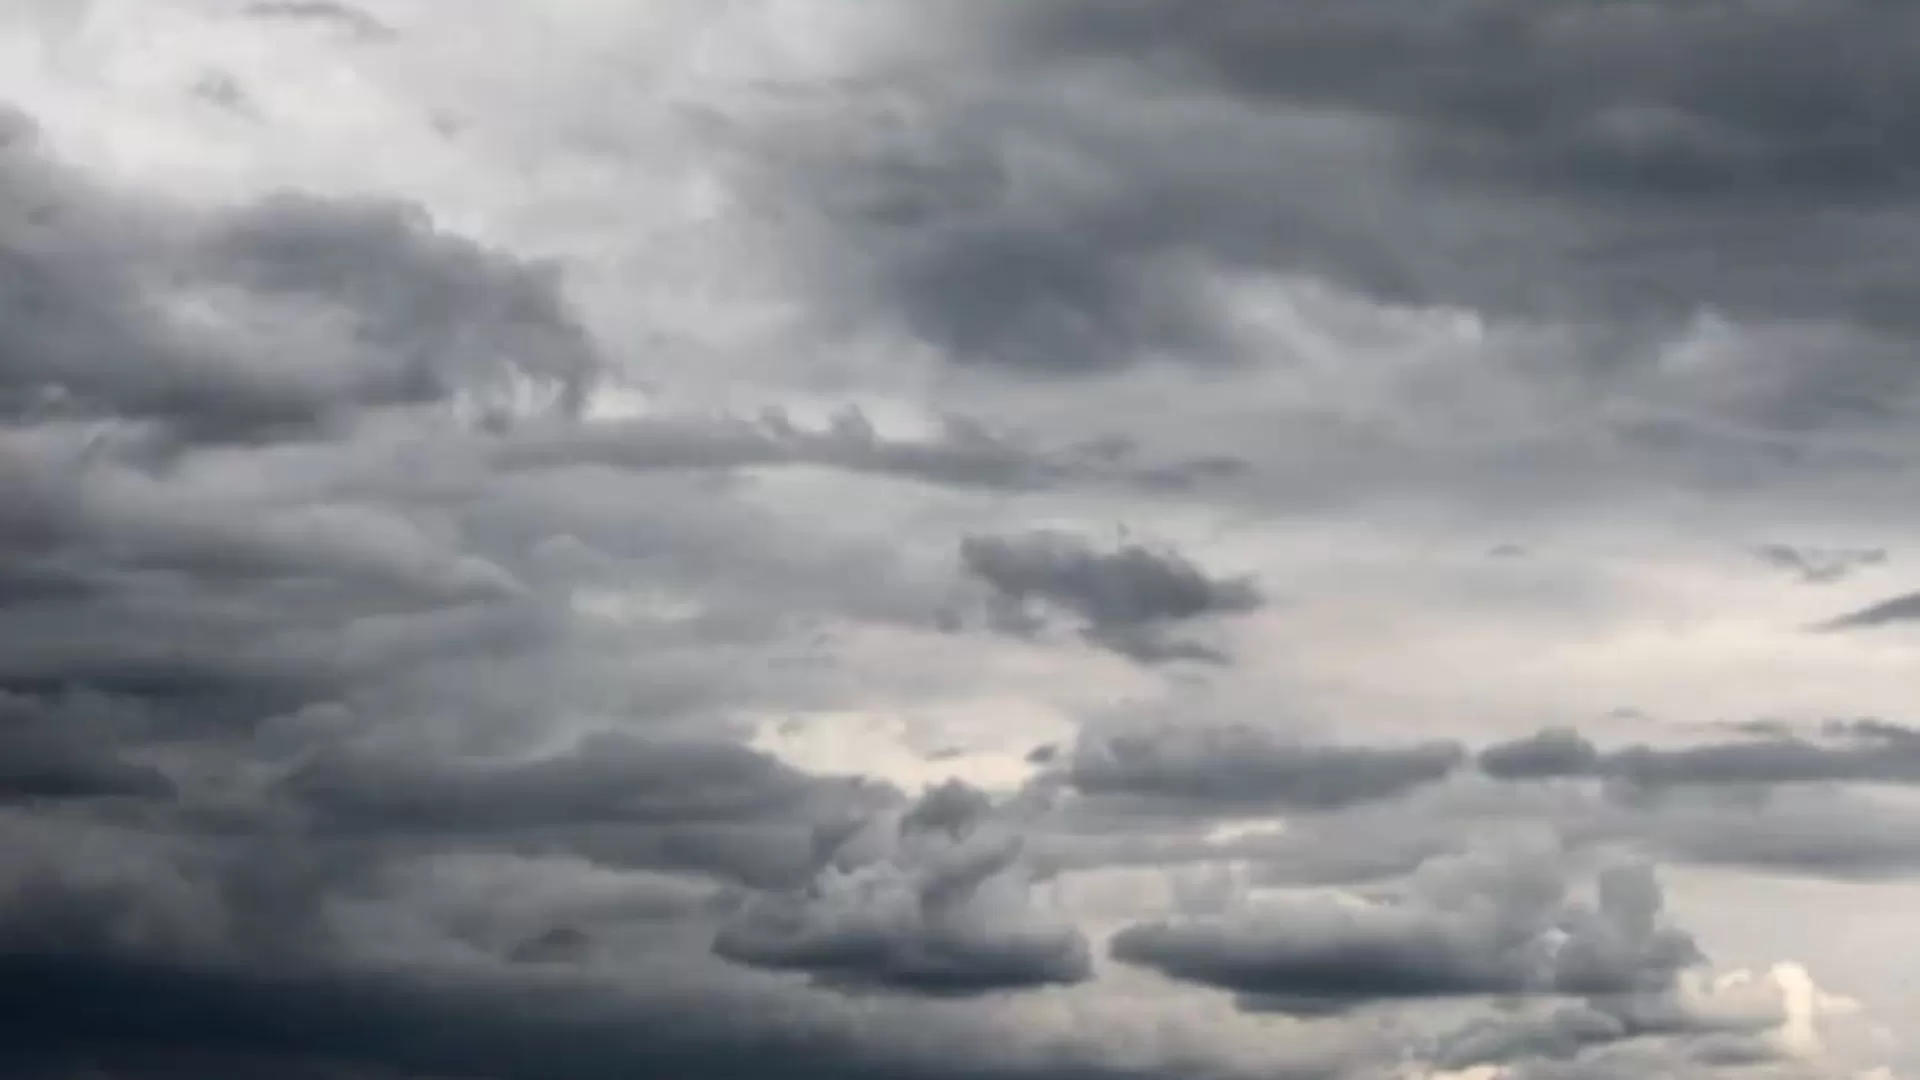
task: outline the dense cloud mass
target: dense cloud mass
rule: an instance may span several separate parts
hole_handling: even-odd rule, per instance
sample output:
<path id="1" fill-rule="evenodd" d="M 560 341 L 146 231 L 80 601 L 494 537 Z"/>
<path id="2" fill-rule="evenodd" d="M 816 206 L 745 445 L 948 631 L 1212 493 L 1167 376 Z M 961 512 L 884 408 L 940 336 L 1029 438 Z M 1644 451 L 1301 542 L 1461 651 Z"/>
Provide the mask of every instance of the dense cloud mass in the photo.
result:
<path id="1" fill-rule="evenodd" d="M 1908 938 L 1920 856 L 1911 548 L 1915 515 L 1920 14 L 1880 0 L 927 0 L 876 6 L 821 0 L 501 0 L 449 9 L 417 0 L 21 0 L 0 6 L 0 1077 L 576 1080 L 644 1076 L 1057 1080 L 1549 1080 L 1652 1076 L 1898 1080 L 1920 1069 Z"/>

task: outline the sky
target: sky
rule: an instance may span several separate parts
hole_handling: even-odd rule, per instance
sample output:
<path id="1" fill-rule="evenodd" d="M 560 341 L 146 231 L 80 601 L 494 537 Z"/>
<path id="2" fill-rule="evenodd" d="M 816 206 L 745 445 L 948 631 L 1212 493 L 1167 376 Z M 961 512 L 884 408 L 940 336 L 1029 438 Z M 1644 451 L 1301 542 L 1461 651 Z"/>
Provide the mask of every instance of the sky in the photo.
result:
<path id="1" fill-rule="evenodd" d="M 11 0 L 0 4 L 0 1076 L 12 1080 L 606 1080 L 635 1077 L 951 1080 L 1911 1080 L 1919 1077 L 1920 903 L 1920 506 L 1920 8 L 1871 0 Z"/>

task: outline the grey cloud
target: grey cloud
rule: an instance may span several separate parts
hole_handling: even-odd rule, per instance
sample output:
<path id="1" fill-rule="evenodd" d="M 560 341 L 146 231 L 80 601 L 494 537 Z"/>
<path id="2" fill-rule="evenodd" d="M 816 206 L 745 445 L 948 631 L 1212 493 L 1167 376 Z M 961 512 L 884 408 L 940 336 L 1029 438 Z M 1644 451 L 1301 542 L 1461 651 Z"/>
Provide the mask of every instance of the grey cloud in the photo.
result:
<path id="1" fill-rule="evenodd" d="M 120 796 L 164 800 L 176 790 L 170 778 L 158 768 L 129 761 L 111 748 L 97 746 L 57 731 L 0 729 L 0 801 L 83 798 Z"/>
<path id="2" fill-rule="evenodd" d="M 940 1055 L 915 1048 L 904 1038 L 890 1048 L 815 1024 L 742 1024 L 729 1012 L 633 1003 L 591 985 L 479 975 L 458 982 L 354 973 L 249 971 L 126 960 L 22 954 L 0 957 L 0 1005 L 21 1022 L 0 1053 L 7 1072 L 95 1064 L 157 1079 L 204 1074 L 189 1067 L 255 1065 L 274 1077 L 302 1068 L 334 1068 L 352 1075 L 472 1076 L 496 1080 L 606 1080 L 638 1074 L 749 1078 L 775 1069 L 784 1075 L 821 1079 L 876 1073 L 922 1080 L 1145 1080 L 1159 1073 L 1106 1066 L 1087 1054 L 1044 1066 L 998 1052 Z M 166 1069 L 170 1061 L 190 1068 L 178 1073 Z"/>
<path id="3" fill-rule="evenodd" d="M 1799 546 L 1776 542 L 1761 545 L 1755 549 L 1756 557 L 1810 584 L 1825 584 L 1838 581 L 1860 570 L 1885 565 L 1888 560 L 1888 553 L 1882 548 L 1824 548 Z"/>
<path id="4" fill-rule="evenodd" d="M 1920 844 L 1914 841 L 1915 816 L 1906 806 L 1843 792 L 1789 790 L 1772 792 L 1762 799 L 1733 800 L 1707 797 L 1669 799 L 1624 816 L 1610 825 L 1617 833 L 1637 834 L 1669 856 L 1706 865 L 1760 869 L 1776 873 L 1842 881 L 1866 882 L 1910 877 L 1920 866 Z"/>
<path id="5" fill-rule="evenodd" d="M 1920 620 L 1920 591 L 1894 597 L 1836 617 L 1819 625 L 1816 629 L 1827 631 L 1865 630 L 1898 625 Z"/>
<path id="6" fill-rule="evenodd" d="M 809 466 L 958 488 L 1021 491 L 1076 487 L 1164 490 L 1192 489 L 1236 470 L 1240 463 L 1228 461 L 1140 462 L 1131 446 L 1040 448 L 997 434 L 979 423 L 957 415 L 944 418 L 940 430 L 931 437 L 901 438 L 882 435 L 858 408 L 841 409 L 824 427 L 801 426 L 782 410 L 771 409 L 755 420 L 696 417 L 655 417 L 530 429 L 500 443 L 489 456 L 500 465 L 521 470 L 592 464 L 632 470 L 697 469 L 723 470 L 781 466 Z"/>
<path id="7" fill-rule="evenodd" d="M 1085 980 L 1092 973 L 1087 944 L 1076 930 L 1033 909 L 1027 894 L 1030 885 L 1021 861 L 1021 837 L 993 818 L 993 805 L 983 794 L 955 781 L 929 791 L 900 817 L 886 854 L 843 871 L 831 866 L 802 892 L 769 894 L 754 899 L 722 928 L 713 947 L 721 957 L 757 967 L 808 972 L 827 986 L 884 987 L 929 995 L 966 995 Z"/>
<path id="8" fill-rule="evenodd" d="M 808 222 L 787 249 L 805 283 L 849 318 L 894 324 L 992 375 L 1113 377 L 1134 367 L 1273 372 L 1307 363 L 1227 300 L 1295 289 L 1303 277 L 1395 304 L 1470 310 L 1492 331 L 1548 330 L 1561 341 L 1508 372 L 1470 365 L 1454 392 L 1476 404 L 1521 388 L 1576 414 L 1633 465 L 1524 430 L 1489 430 L 1533 480 L 1473 460 L 1468 484 L 1506 483 L 1547 499 L 1566 465 L 1644 476 L 1682 469 L 1689 483 L 1741 489 L 1820 476 L 1825 468 L 1883 476 L 1902 468 L 1900 455 L 1853 449 L 1864 430 L 1896 437 L 1917 400 L 1910 354 L 1916 217 L 1910 205 L 1910 16 L 1869 0 L 1772 5 L 1537 4 L 1449 0 L 1412 12 L 1390 0 L 1290 3 L 1046 0 L 1036 4 L 942 4 L 933 15 L 950 47 L 917 50 L 910 74 L 876 79 L 887 92 L 834 111 L 802 148 L 779 157 L 765 196 Z M 1328 489 L 1351 497 L 1361 473 L 1402 481 L 1444 462 L 1327 406 L 1270 416 L 1316 432 L 1277 452 L 1310 456 Z M 1453 404 L 1423 384 L 1400 409 L 1431 420 L 1442 443 Z M 1730 359 L 1676 363 L 1724 335 Z M 1623 400 L 1645 406 L 1614 413 L 1595 404 Z"/>
<path id="9" fill-rule="evenodd" d="M 1068 777 L 1077 790 L 1089 796 L 1123 796 L 1209 809 L 1260 808 L 1302 811 L 1331 810 L 1396 797 L 1446 778 L 1465 761 L 1465 752 L 1457 743 L 1439 742 L 1380 748 L 1299 743 L 1253 727 L 1167 726 L 1145 733 L 1083 734 L 1068 765 Z"/>
<path id="10" fill-rule="evenodd" d="M 1601 770 L 1604 761 L 1598 748 L 1571 728 L 1548 728 L 1522 739 L 1487 747 L 1478 754 L 1478 764 L 1482 771 L 1497 779 L 1532 779 L 1597 775 Z"/>
<path id="11" fill-rule="evenodd" d="M 0 247 L 0 270 L 15 284 L 5 292 L 5 335 L 0 341 L 9 376 L 0 385 L 0 412 L 15 419 L 113 419 L 148 422 L 162 442 L 249 441 L 345 422 L 366 411 L 443 401 L 458 393 L 496 395 L 519 380 L 548 382 L 562 404 L 577 399 L 599 363 L 548 271 L 437 230 L 422 211 L 399 203 L 283 194 L 240 209 L 204 216 L 107 191 L 40 155 L 29 137 L 0 147 L 0 168 L 11 192 Z"/>
<path id="12" fill-rule="evenodd" d="M 1762 1036 L 1785 1019 L 1776 1001 L 1722 1015 L 1690 1009 L 1672 996 L 1642 996 L 1556 1006 L 1543 1015 L 1523 1015 L 1478 1020 L 1443 1036 L 1431 1054 L 1436 1066 L 1453 1071 L 1488 1064 L 1520 1069 L 1531 1063 L 1575 1061 L 1596 1051 L 1608 1053 L 1633 1044 L 1650 1051 L 1660 1046 L 1682 1059 L 1692 1056 L 1729 1064 L 1728 1054 L 1737 1054 L 1741 1064 L 1777 1061 L 1785 1055 Z"/>
<path id="13" fill-rule="evenodd" d="M 1171 977 L 1233 991 L 1254 1005 L 1315 1013 L 1376 1003 L 1438 998 L 1537 994 L 1600 998 L 1663 993 L 1678 972 L 1702 959 L 1690 936 L 1664 922 L 1660 889 L 1645 866 L 1616 866 L 1601 873 L 1594 907 L 1568 899 L 1569 870 L 1558 853 L 1532 853 L 1518 858 L 1442 857 L 1423 864 L 1393 902 L 1357 908 L 1329 900 L 1281 901 L 1215 918 L 1140 924 L 1120 932 L 1112 946 L 1115 959 L 1156 969 Z"/>
<path id="14" fill-rule="evenodd" d="M 1003 625 L 1024 629 L 1040 625 L 1036 604 L 1081 618 L 1086 639 L 1146 662 L 1181 659 L 1224 660 L 1216 650 L 1169 636 L 1169 629 L 1206 617 L 1236 615 L 1259 609 L 1266 601 L 1251 578 L 1216 578 L 1180 554 L 1128 543 L 1111 552 L 1097 550 L 1083 539 L 1064 533 L 1039 531 L 1019 535 L 966 537 L 959 546 L 963 568 L 993 591 Z"/>
<path id="15" fill-rule="evenodd" d="M 1912 13 L 1867 0 L 1833 5 L 1790 3 L 1759 9 L 1735 2 L 1700 5 L 1590 4 L 1543 8 L 1522 3 L 1444 0 L 1413 13 L 1389 0 L 1313 1 L 1260 9 L 1226 0 L 1185 5 L 1156 0 L 1104 4 L 1065 0 L 1034 5 L 1017 17 L 1032 42 L 1091 56 L 1124 57 L 1171 75 L 1207 79 L 1232 90 L 1315 106 L 1368 112 L 1405 123 L 1435 144 L 1531 182 L 1666 198 L 1777 197 L 1813 202 L 1902 195 L 1910 190 L 1915 164 L 1905 151 L 1920 120 L 1901 94 Z"/>
<path id="16" fill-rule="evenodd" d="M 1547 729 L 1528 738 L 1485 748 L 1479 756 L 1480 768 L 1490 776 L 1505 780 L 1594 777 L 1620 781 L 1646 790 L 1691 785 L 1767 785 L 1845 782 L 1906 784 L 1920 782 L 1920 744 L 1885 733 L 1903 731 L 1888 724 L 1859 730 L 1864 738 L 1829 746 L 1799 738 L 1780 737 L 1672 748 L 1637 746 L 1603 752 L 1573 729 Z"/>
<path id="17" fill-rule="evenodd" d="M 730 743 L 658 743 L 616 733 L 589 736 L 564 753 L 529 762 L 459 764 L 399 761 L 364 754 L 324 755 L 304 765 L 286 781 L 285 791 L 325 818 L 399 828 L 426 827 L 485 830 L 507 826 L 621 820 L 663 822 L 765 816 L 796 806 L 810 791 L 807 778 L 764 755 Z"/>
<path id="18" fill-rule="evenodd" d="M 855 778 L 805 775 L 759 752 L 725 741 L 681 742 L 604 732 L 584 738 L 569 750 L 531 760 L 454 762 L 439 758 L 403 758 L 323 745 L 273 788 L 278 798 L 299 811 L 318 837 L 511 852 L 569 852 L 609 866 L 687 871 L 756 888 L 790 888 L 818 872 L 831 850 L 822 846 L 850 822 L 899 800 L 893 788 Z"/>
<path id="19" fill-rule="evenodd" d="M 393 28 L 363 9 L 333 0 L 253 0 L 241 10 L 250 16 L 336 26 L 359 37 L 368 39 L 388 37 L 394 33 Z"/>

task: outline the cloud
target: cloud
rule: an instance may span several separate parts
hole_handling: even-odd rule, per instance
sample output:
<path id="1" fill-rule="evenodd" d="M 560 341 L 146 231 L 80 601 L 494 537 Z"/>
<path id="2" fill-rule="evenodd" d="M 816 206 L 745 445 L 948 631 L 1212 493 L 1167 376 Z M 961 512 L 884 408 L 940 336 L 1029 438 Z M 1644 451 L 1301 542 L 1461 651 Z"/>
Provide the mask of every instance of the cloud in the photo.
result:
<path id="1" fill-rule="evenodd" d="M 1816 629 L 1831 632 L 1880 628 L 1920 620 L 1920 593 L 1911 593 L 1890 598 L 1820 623 Z"/>
<path id="2" fill-rule="evenodd" d="M 1448 1070 L 1645 1075 L 1844 1069 L 1804 1022 L 1780 1039 L 1778 993 L 1723 985 L 1698 958 L 1798 956 L 1894 1016 L 1909 1002 L 1878 924 L 1823 934 L 1785 906 L 1892 912 L 1916 865 L 1908 731 L 1889 720 L 1810 724 L 1808 716 L 1901 716 L 1898 641 L 1801 633 L 1817 598 L 1726 563 L 1727 543 L 1811 521 L 1834 545 L 1763 544 L 1753 557 L 1801 581 L 1842 583 L 1903 543 L 1914 374 L 1904 16 L 1862 4 L 1528 6 L 1503 0 L 1239 6 L 1207 0 L 852 6 L 819 0 L 478 5 L 431 27 L 391 4 L 34 1 L 0 36 L 0 130 L 0 1002 L 24 1033 L 0 1047 L 4 1075 L 426 1077 L 750 1076 L 1361 1078 Z M 1684 725 L 1756 714 L 1782 722 L 1704 738 Z"/>
<path id="3" fill-rule="evenodd" d="M 856 988 L 877 986 L 930 995 L 969 994 L 1078 982 L 1091 976 L 1088 944 L 1070 925 L 1051 919 L 1030 905 L 1019 834 L 990 818 L 993 808 L 981 793 L 952 781 L 930 791 L 901 816 L 882 857 L 843 869 L 831 862 L 802 893 L 763 896 L 752 900 L 720 930 L 714 950 L 724 958 L 759 967 L 808 972 L 827 985 Z"/>
<path id="4" fill-rule="evenodd" d="M 1136 924 L 1113 939 L 1114 958 L 1180 979 L 1231 990 L 1250 1006 L 1316 1013 L 1377 1003 L 1439 998 L 1543 994 L 1606 998 L 1663 992 L 1678 973 L 1701 959 L 1691 937 L 1663 922 L 1661 890 L 1645 866 L 1614 867 L 1600 874 L 1595 907 L 1568 899 L 1568 869 L 1559 853 L 1526 853 L 1519 857 L 1451 856 L 1424 862 L 1392 901 L 1347 903 L 1333 898 L 1284 901 L 1215 918 Z"/>
<path id="5" fill-rule="evenodd" d="M 163 799 L 174 792 L 173 782 L 159 769 L 128 761 L 111 750 L 50 731 L 10 730 L 0 731 L 0 801 L 88 798 L 122 796 Z"/>
<path id="6" fill-rule="evenodd" d="M 1309 2 L 1281 11 L 1252 11 L 1226 2 L 1179 6 L 1157 0 L 1109 5 L 1068 0 L 1035 6 L 1016 20 L 1032 42 L 1101 56 L 1153 55 L 1164 71 L 1208 80 L 1239 93 L 1389 117 L 1485 169 L 1504 168 L 1534 183 L 1675 199 L 1768 195 L 1811 202 L 1902 194 L 1909 179 L 1899 140 L 1918 118 L 1891 100 L 1900 49 L 1887 39 L 1912 26 L 1909 13 L 1870 3 L 1848 3 L 1841 11 L 1796 2 L 1756 11 L 1741 5 L 1540 8 L 1520 3 L 1443 2 L 1411 16 L 1388 2 Z M 1802 87 L 1807 98 L 1784 99 L 1786 86 Z M 1810 37 L 1823 46 L 1816 56 L 1800 50 Z"/>
<path id="7" fill-rule="evenodd" d="M 1254 727 L 1168 726 L 1147 732 L 1111 734 L 1084 732 L 1067 768 L 1068 779 L 1079 792 L 1089 796 L 1135 797 L 1176 806 L 1206 807 L 1218 811 L 1261 808 L 1288 811 L 1336 810 L 1364 802 L 1389 799 L 1447 778 L 1465 759 L 1464 749 L 1453 743 L 1435 742 L 1396 748 L 1353 747 L 1295 742 Z"/>
<path id="8" fill-rule="evenodd" d="M 1518 780 L 1587 777 L 1617 780 L 1646 790 L 1695 785 L 1771 785 L 1845 782 L 1902 784 L 1920 781 L 1920 746 L 1905 729 L 1877 723 L 1863 728 L 1842 727 L 1837 730 L 1855 737 L 1835 747 L 1788 736 L 1662 749 L 1638 745 L 1604 753 L 1573 729 L 1545 729 L 1528 738 L 1487 747 L 1478 756 L 1482 771 L 1500 780 Z"/>
<path id="9" fill-rule="evenodd" d="M 1159 551 L 1128 543 L 1111 552 L 1099 551 L 1078 537 L 1054 531 L 1010 536 L 974 535 L 962 540 L 959 553 L 966 572 L 991 588 L 1001 624 L 1014 628 L 1034 626 L 1037 605 L 1055 609 L 1083 620 L 1082 633 L 1088 640 L 1146 663 L 1180 659 L 1225 661 L 1225 657 L 1205 645 L 1168 638 L 1167 629 L 1211 616 L 1231 616 L 1256 610 L 1266 603 L 1257 585 L 1249 578 L 1215 578 L 1176 551 Z"/>
<path id="10" fill-rule="evenodd" d="M 1061 1074 L 1035 1064 L 936 1056 L 911 1050 L 881 1051 L 829 1030 L 766 1031 L 752 1036 L 698 1009 L 609 1004 L 585 986 L 481 977 L 454 986 L 415 979 L 280 973 L 242 973 L 134 962 L 16 955 L 0 958 L 0 999 L 11 1014 L 34 1020 L 0 1054 L 9 1070 L 93 1063 L 129 1069 L 132 1075 L 166 1076 L 169 1059 L 229 1066 L 248 1062 L 298 1066 L 385 1070 L 404 1075 L 482 1075 L 510 1080 L 539 1077 L 583 1080 L 658 1071 L 715 1076 L 751 1076 L 773 1066 L 797 1077 L 834 1077 L 870 1069 L 930 1080 L 1032 1080 Z M 1130 1075 L 1087 1063 L 1067 1066 L 1088 1079 Z"/>
<path id="11" fill-rule="evenodd" d="M 283 193 L 210 215 L 106 189 L 43 155 L 32 136 L 19 136 L 0 149 L 0 169 L 16 195 L 0 250 L 19 286 L 7 294 L 5 354 L 14 359 L 0 388 L 0 410 L 14 420 L 121 420 L 144 423 L 161 442 L 251 442 L 356 420 L 373 411 L 431 404 L 462 394 L 494 394 L 525 381 L 550 385 L 561 403 L 577 401 L 600 362 L 546 270 L 437 229 L 425 212 L 397 201 Z"/>
<path id="12" fill-rule="evenodd" d="M 257 17 L 336 26 L 362 39 L 385 38 L 395 33 L 392 28 L 363 9 L 333 0 L 253 0 L 242 9 L 246 15 Z"/>
<path id="13" fill-rule="evenodd" d="M 1776 542 L 1762 545 L 1755 549 L 1756 558 L 1785 571 L 1810 584 L 1825 584 L 1838 581 L 1861 570 L 1886 564 L 1889 554 L 1882 548 L 1838 548 L 1832 549 L 1803 547 Z"/>
<path id="14" fill-rule="evenodd" d="M 489 456 L 503 468 L 543 469 L 590 464 L 633 470 L 684 469 L 733 469 L 808 466 L 965 489 L 1024 491 L 1075 487 L 1182 490 L 1240 470 L 1239 463 L 1221 460 L 1162 463 L 1135 462 L 1132 448 L 1103 443 L 1051 449 L 1037 448 L 1006 438 L 965 417 L 946 416 L 933 436 L 909 438 L 883 436 L 864 412 L 852 407 L 839 409 L 823 427 L 802 426 L 783 410 L 771 409 L 755 420 L 660 416 L 532 429 L 500 443 Z"/>

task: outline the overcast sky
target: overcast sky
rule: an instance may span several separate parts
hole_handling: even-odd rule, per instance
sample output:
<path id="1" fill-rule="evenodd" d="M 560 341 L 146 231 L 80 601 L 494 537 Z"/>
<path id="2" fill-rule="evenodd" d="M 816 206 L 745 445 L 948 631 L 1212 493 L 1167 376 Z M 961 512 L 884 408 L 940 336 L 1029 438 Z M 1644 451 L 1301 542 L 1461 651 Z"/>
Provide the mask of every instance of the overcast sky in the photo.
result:
<path id="1" fill-rule="evenodd" d="M 39 1080 L 611 1080 L 636 1077 L 957 1080 L 1920 1079 L 1920 679 L 1920 7 L 1857 0 L 0 0 L 0 1077 Z"/>

